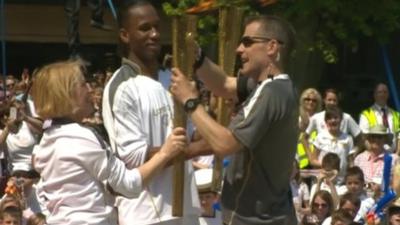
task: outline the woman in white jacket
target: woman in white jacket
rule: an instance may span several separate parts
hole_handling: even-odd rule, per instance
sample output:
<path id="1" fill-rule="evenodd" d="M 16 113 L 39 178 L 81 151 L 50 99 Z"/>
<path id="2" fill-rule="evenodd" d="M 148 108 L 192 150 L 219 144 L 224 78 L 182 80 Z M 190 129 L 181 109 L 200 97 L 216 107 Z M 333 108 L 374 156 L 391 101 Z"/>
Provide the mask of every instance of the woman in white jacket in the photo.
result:
<path id="1" fill-rule="evenodd" d="M 38 186 L 39 197 L 44 203 L 49 212 L 47 220 L 48 224 L 80 224 L 113 225 L 117 223 L 113 208 L 114 196 L 110 193 L 116 193 L 132 198 L 137 197 L 154 174 L 185 148 L 186 144 L 185 129 L 177 128 L 173 130 L 166 143 L 155 155 L 144 164 L 131 170 L 126 169 L 125 165 L 110 152 L 102 139 L 92 130 L 80 124 L 83 118 L 88 117 L 93 111 L 89 93 L 90 89 L 86 83 L 83 75 L 84 71 L 82 61 L 66 61 L 48 65 L 42 68 L 37 72 L 33 87 L 33 98 L 37 113 L 42 119 L 52 121 L 51 125 L 45 130 L 39 145 L 35 147 L 32 159 L 34 167 L 42 176 Z"/>

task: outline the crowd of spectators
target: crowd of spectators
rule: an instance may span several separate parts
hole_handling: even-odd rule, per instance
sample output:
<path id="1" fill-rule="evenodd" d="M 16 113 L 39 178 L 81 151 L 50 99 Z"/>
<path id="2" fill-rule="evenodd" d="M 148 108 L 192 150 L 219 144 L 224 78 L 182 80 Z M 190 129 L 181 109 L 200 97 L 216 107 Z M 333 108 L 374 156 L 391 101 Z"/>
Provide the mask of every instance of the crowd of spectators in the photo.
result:
<path id="1" fill-rule="evenodd" d="M 373 103 L 371 107 L 360 112 L 359 124 L 351 116 L 340 109 L 338 92 L 333 89 L 327 89 L 322 97 L 316 89 L 312 88 L 304 90 L 300 98 L 300 114 L 299 123 L 300 133 L 294 171 L 291 182 L 294 203 L 300 224 L 321 224 L 325 225 L 352 224 L 399 224 L 399 202 L 395 196 L 389 199 L 389 192 L 393 189 L 398 191 L 399 182 L 398 178 L 399 130 L 399 113 L 388 106 L 389 92 L 387 86 L 383 83 L 378 83 L 374 90 Z M 392 169 L 385 176 L 384 167 Z M 390 200 L 383 201 L 385 197 Z M 320 111 L 323 104 L 324 110 Z"/>

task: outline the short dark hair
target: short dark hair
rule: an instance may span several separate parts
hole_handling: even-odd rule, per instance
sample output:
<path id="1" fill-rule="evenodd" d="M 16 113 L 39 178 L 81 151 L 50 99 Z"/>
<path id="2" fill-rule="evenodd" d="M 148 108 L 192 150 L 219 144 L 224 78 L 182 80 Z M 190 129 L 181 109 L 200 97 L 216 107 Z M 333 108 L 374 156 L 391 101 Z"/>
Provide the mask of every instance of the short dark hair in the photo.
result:
<path id="1" fill-rule="evenodd" d="M 339 93 L 336 89 L 332 88 L 329 88 L 325 90 L 324 93 L 323 98 L 325 99 L 328 93 L 331 93 L 335 94 L 338 99 L 339 102 L 340 93 L 339 95 Z"/>
<path id="2" fill-rule="evenodd" d="M 333 106 L 333 107 L 326 108 L 325 112 L 325 116 L 324 120 L 327 121 L 329 119 L 336 117 L 338 117 L 342 119 L 343 118 L 343 114 L 342 110 L 338 107 L 337 106 Z"/>
<path id="3" fill-rule="evenodd" d="M 134 7 L 149 5 L 153 6 L 150 1 L 146 0 L 122 0 L 122 1 L 118 6 L 118 12 L 117 19 L 118 27 L 121 28 L 125 27 L 127 22 L 129 19 L 129 10 Z M 129 51 L 128 47 L 124 45 L 120 39 L 119 38 L 118 43 L 119 41 L 117 50 L 118 54 L 122 57 L 127 57 L 129 53 Z"/>
<path id="4" fill-rule="evenodd" d="M 271 15 L 264 15 L 260 16 L 254 16 L 247 18 L 245 22 L 245 26 L 246 26 L 254 22 L 260 23 L 262 30 L 269 38 L 274 39 L 282 43 L 281 59 L 283 60 L 284 64 L 286 64 L 288 60 L 291 53 L 295 47 L 295 31 L 292 25 L 284 19 L 277 16 Z"/>
<path id="5" fill-rule="evenodd" d="M 392 205 L 388 207 L 388 215 L 389 217 L 395 214 L 400 214 L 400 206 L 394 205 Z"/>
<path id="6" fill-rule="evenodd" d="M 364 175 L 364 174 L 360 167 L 356 166 L 355 166 L 348 168 L 345 176 L 345 181 L 347 180 L 349 176 L 357 176 L 358 178 L 361 182 L 365 182 Z"/>
<path id="7" fill-rule="evenodd" d="M 328 168 L 331 169 L 335 169 L 339 171 L 340 167 L 340 160 L 339 156 L 335 153 L 329 152 L 323 157 L 322 162 L 322 168 L 324 169 Z"/>
<path id="8" fill-rule="evenodd" d="M 152 5 L 150 1 L 146 0 L 122 0 L 118 7 L 117 23 L 119 28 L 122 28 L 127 20 L 129 14 L 128 12 L 130 8 L 143 5 Z"/>

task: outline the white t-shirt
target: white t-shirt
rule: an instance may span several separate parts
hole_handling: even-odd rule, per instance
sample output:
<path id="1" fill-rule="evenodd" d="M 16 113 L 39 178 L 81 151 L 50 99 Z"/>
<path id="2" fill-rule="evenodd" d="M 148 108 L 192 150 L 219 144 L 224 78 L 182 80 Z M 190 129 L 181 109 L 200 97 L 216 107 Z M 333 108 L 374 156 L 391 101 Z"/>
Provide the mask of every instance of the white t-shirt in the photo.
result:
<path id="1" fill-rule="evenodd" d="M 301 181 L 299 185 L 296 181 L 293 180 L 290 182 L 291 188 L 292 193 L 293 201 L 296 211 L 296 215 L 299 223 L 302 219 L 303 215 L 299 210 L 301 208 L 304 201 L 310 201 L 310 193 L 309 188 L 307 184 Z"/>
<path id="2" fill-rule="evenodd" d="M 310 119 L 309 125 L 308 126 L 305 132 L 309 135 L 315 130 L 318 132 L 316 133 L 320 133 L 324 130 L 328 130 L 327 129 L 325 122 L 325 111 L 321 111 L 321 112 L 314 114 Z M 353 137 L 355 137 L 359 135 L 361 131 L 358 125 L 350 115 L 346 113 L 343 113 L 343 117 L 340 126 L 340 130 L 344 133 L 349 134 Z"/>
<path id="3" fill-rule="evenodd" d="M 357 222 L 361 220 L 361 219 L 365 219 L 366 216 L 369 210 L 372 209 L 373 205 L 375 204 L 375 200 L 373 198 L 369 197 L 365 194 L 364 194 L 360 196 L 361 203 L 359 211 L 358 211 L 356 216 L 354 220 L 355 221 Z"/>
<path id="4" fill-rule="evenodd" d="M 9 133 L 7 137 L 6 142 L 8 150 L 10 162 L 13 167 L 18 167 L 18 164 L 22 164 L 31 165 L 31 159 L 33 148 L 36 143 L 36 138 L 34 134 L 30 130 L 27 123 L 23 120 L 21 126 L 17 133 Z"/>
<path id="5" fill-rule="evenodd" d="M 9 163 L 15 168 L 21 168 L 21 164 L 25 169 L 27 164 L 27 166 L 31 167 L 31 159 L 33 148 L 37 141 L 37 136 L 29 128 L 28 123 L 22 120 L 21 126 L 17 133 L 11 133 L 10 131 L 6 139 L 9 156 Z M 27 98 L 27 108 L 28 106 L 32 117 L 39 117 L 36 113 L 34 108 L 33 101 Z"/>
<path id="6" fill-rule="evenodd" d="M 215 210 L 215 217 L 199 217 L 199 219 L 200 225 L 223 225 L 222 222 L 222 215 L 221 211 L 217 210 Z"/>
<path id="7" fill-rule="evenodd" d="M 139 195 L 142 189 L 142 179 L 138 169 L 127 170 L 123 162 L 119 160 L 107 149 L 103 149 L 98 140 L 92 131 L 76 123 L 71 123 L 63 125 L 51 127 L 45 131 L 41 140 L 40 144 L 36 145 L 33 154 L 35 170 L 40 173 L 41 178 L 36 187 L 39 199 L 46 207 L 49 213 L 47 220 L 48 224 L 59 224 L 116 225 L 117 221 L 114 208 L 114 196 L 108 193 L 103 182 L 107 182 L 112 187 L 115 192 L 122 194 L 131 198 Z"/>
<path id="8" fill-rule="evenodd" d="M 133 168 L 143 164 L 147 156 L 149 149 L 162 146 L 172 129 L 173 103 L 170 95 L 159 82 L 143 75 L 138 75 L 123 82 L 118 87 L 114 96 L 114 102 L 113 107 L 114 117 L 111 112 L 109 101 L 109 87 L 113 80 L 121 70 L 117 70 L 105 88 L 103 98 L 103 120 L 108 133 L 113 151 L 117 151 L 118 155 L 126 164 L 128 168 Z M 162 221 L 177 221 L 172 224 L 197 224 L 200 213 L 200 204 L 193 173 L 194 173 L 191 162 L 186 161 L 185 166 L 184 193 L 182 193 L 184 198 L 184 210 L 182 218 L 172 217 L 173 167 L 166 168 L 153 178 L 150 183 L 137 199 L 132 199 L 118 198 L 116 204 L 118 206 L 119 220 L 120 225 L 131 224 L 133 220 L 137 225 L 157 224 Z"/>
<path id="9" fill-rule="evenodd" d="M 342 132 L 338 137 L 335 137 L 325 130 L 320 133 L 319 132 L 317 136 L 313 143 L 315 147 L 321 151 L 319 155 L 319 161 L 322 162 L 323 157 L 328 153 L 334 153 L 338 155 L 340 159 L 340 169 L 337 180 L 338 184 L 344 183 L 344 177 L 346 173 L 347 165 L 348 165 L 347 158 L 351 149 L 353 148 L 353 141 L 351 136 Z"/>

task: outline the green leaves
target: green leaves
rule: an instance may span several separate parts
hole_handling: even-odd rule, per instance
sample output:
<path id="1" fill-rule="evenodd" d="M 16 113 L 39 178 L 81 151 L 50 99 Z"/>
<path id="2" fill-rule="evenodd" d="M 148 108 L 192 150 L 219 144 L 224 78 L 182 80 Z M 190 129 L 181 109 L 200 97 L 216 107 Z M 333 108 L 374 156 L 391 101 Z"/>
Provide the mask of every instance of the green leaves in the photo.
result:
<path id="1" fill-rule="evenodd" d="M 365 37 L 370 37 L 375 39 L 380 42 L 386 42 L 396 30 L 400 29 L 400 0 L 382 0 L 382 1 L 370 0 L 280 0 L 275 3 L 262 8 L 257 0 L 216 0 L 217 6 L 233 6 L 245 9 L 246 14 L 254 14 L 258 13 L 279 15 L 285 18 L 294 25 L 298 33 L 308 29 L 310 30 L 309 26 L 313 26 L 311 36 L 307 39 L 311 40 L 311 43 L 301 43 L 308 46 L 309 51 L 319 51 L 326 63 L 336 63 L 338 59 L 337 46 L 341 45 L 345 45 L 355 49 L 357 48 L 359 40 Z M 204 46 L 217 40 L 218 19 L 216 11 L 201 15 L 198 22 L 199 30 L 199 43 Z M 187 9 L 199 4 L 200 0 L 177 0 L 175 1 L 165 1 L 163 8 L 167 15 L 183 15 Z M 309 20 L 309 23 L 303 22 Z"/>

